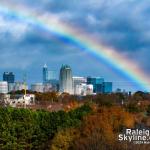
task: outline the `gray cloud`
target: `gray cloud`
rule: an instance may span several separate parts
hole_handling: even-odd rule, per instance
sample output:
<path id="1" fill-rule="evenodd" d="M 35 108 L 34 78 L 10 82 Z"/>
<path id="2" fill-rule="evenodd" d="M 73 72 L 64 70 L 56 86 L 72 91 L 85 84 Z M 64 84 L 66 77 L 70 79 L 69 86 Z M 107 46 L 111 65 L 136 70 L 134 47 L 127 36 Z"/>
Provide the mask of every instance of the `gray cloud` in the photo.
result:
<path id="1" fill-rule="evenodd" d="M 17 5 L 21 5 L 25 7 L 30 7 L 31 10 L 39 15 L 43 15 L 48 16 L 48 14 L 52 14 L 56 15 L 58 19 L 76 27 L 76 29 L 80 28 L 81 29 L 100 40 L 103 44 L 112 47 L 120 53 L 124 53 L 131 59 L 135 60 L 139 65 L 146 73 L 150 73 L 149 71 L 150 67 L 149 62 L 150 53 L 149 55 L 150 41 L 150 23 L 149 19 L 150 15 L 149 2 L 146 0 L 139 1 L 135 0 L 88 0 L 84 1 L 78 0 L 58 0 L 60 1 L 52 0 L 8 0 L 9 2 Z M 35 28 L 34 26 L 17 19 L 12 16 L 10 17 L 4 15 L 0 15 L 0 53 L 1 51 L 0 60 L 1 61 L 0 66 L 2 68 L 8 68 L 17 69 L 21 68 L 30 70 L 34 66 L 40 66 L 47 61 L 53 68 L 57 67 L 58 68 L 61 63 L 68 63 L 72 65 L 75 71 L 84 74 L 85 71 L 92 74 L 101 74 L 102 70 L 106 77 L 110 68 L 104 63 L 93 60 L 96 58 L 89 57 L 87 53 L 81 52 L 78 48 L 73 45 L 68 45 L 53 35 L 46 33 L 46 30 L 42 29 Z M 117 80 L 118 78 L 118 74 L 112 73 L 108 79 L 108 80 L 113 78 Z M 0 0 L 0 4 L 3 3 L 8 3 L 4 0 Z M 78 67 L 78 60 L 82 63 Z M 97 69 L 98 66 L 104 69 Z M 96 63 L 95 67 L 96 69 L 92 66 Z"/>

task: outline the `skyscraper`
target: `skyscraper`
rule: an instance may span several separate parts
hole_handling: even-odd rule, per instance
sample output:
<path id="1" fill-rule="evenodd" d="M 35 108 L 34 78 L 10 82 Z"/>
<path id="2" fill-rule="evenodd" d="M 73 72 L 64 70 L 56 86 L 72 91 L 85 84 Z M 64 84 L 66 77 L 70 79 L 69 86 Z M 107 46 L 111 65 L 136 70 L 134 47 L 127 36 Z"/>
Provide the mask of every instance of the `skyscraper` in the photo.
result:
<path id="1" fill-rule="evenodd" d="M 7 83 L 9 84 L 10 83 L 14 83 L 15 79 L 15 74 L 14 76 L 13 72 L 4 72 L 3 75 L 3 81 L 9 82 Z"/>
<path id="2" fill-rule="evenodd" d="M 45 64 L 43 68 L 43 83 L 49 83 L 54 82 L 55 79 L 56 81 L 56 72 L 52 70 L 48 70 L 48 68 L 46 64 Z"/>
<path id="3" fill-rule="evenodd" d="M 46 64 L 45 64 L 43 68 L 43 83 L 46 83 L 48 80 L 48 68 Z"/>
<path id="4" fill-rule="evenodd" d="M 59 84 L 60 88 L 59 86 L 60 92 L 65 92 L 71 94 L 73 94 L 73 87 L 72 72 L 71 67 L 67 65 L 62 65 L 61 69 L 60 69 Z"/>

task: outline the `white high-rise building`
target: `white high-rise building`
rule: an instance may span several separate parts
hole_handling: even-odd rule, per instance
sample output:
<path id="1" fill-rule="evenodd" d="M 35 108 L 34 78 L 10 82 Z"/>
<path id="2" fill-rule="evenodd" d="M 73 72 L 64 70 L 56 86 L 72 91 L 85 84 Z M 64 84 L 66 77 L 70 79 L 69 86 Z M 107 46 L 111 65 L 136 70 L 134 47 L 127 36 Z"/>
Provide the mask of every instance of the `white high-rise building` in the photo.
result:
<path id="1" fill-rule="evenodd" d="M 78 85 L 85 84 L 87 82 L 87 78 L 83 77 L 73 77 L 73 90 L 75 95 L 78 95 L 78 92 L 77 89 L 78 91 L 77 87 Z"/>
<path id="2" fill-rule="evenodd" d="M 60 92 L 65 92 L 71 94 L 73 94 L 73 87 L 72 72 L 71 67 L 67 65 L 62 65 L 61 69 L 60 69 L 59 84 L 60 88 L 59 86 Z"/>
<path id="3" fill-rule="evenodd" d="M 81 83 L 83 84 L 80 84 L 76 85 L 75 90 L 76 91 L 75 95 L 79 95 L 86 96 L 86 86 L 88 85 Z"/>
<path id="4" fill-rule="evenodd" d="M 88 85 L 84 83 L 76 85 L 75 90 L 76 91 L 75 95 L 82 95 L 80 96 L 92 95 L 93 93 L 93 85 L 90 84 Z"/>
<path id="5" fill-rule="evenodd" d="M 92 95 L 93 93 L 93 85 L 92 84 L 88 84 L 86 87 L 86 95 Z"/>
<path id="6" fill-rule="evenodd" d="M 8 92 L 8 83 L 4 81 L 0 81 L 0 93 L 5 94 L 9 93 Z"/>

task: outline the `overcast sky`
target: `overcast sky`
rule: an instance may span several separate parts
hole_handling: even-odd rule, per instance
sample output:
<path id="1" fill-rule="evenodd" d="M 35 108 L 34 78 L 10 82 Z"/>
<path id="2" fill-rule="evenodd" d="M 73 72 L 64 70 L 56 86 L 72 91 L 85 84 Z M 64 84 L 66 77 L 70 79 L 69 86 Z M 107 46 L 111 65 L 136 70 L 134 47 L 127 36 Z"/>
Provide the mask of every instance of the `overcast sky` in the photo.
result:
<path id="1" fill-rule="evenodd" d="M 150 65 L 149 61 L 150 55 L 150 5 L 149 0 L 88 0 L 84 1 L 80 0 L 11 0 L 0 0 L 0 7 L 3 3 L 8 4 L 24 6 L 26 8 L 30 8 L 30 10 L 43 13 L 42 15 L 52 14 L 58 17 L 62 21 L 69 25 L 83 30 L 92 36 L 98 37 L 104 45 L 114 48 L 119 53 L 125 54 L 130 59 L 135 61 L 146 74 L 150 74 Z M 22 80 L 24 73 L 27 73 L 29 83 L 30 82 L 42 82 L 42 67 L 46 62 L 50 69 L 57 70 L 57 75 L 62 64 L 67 64 L 72 67 L 74 75 L 87 76 L 89 75 L 94 76 L 102 76 L 108 81 L 115 81 L 115 88 L 120 85 L 123 88 L 129 88 L 128 79 L 116 72 L 109 66 L 97 59 L 87 53 L 81 52 L 76 46 L 65 43 L 56 37 L 49 35 L 47 36 L 46 32 L 42 29 L 38 29 L 26 22 L 21 21 L 17 18 L 4 14 L 0 12 L 0 75 L 5 71 L 13 71 L 16 75 L 17 80 Z M 118 83 L 118 81 L 125 81 L 125 83 Z"/>

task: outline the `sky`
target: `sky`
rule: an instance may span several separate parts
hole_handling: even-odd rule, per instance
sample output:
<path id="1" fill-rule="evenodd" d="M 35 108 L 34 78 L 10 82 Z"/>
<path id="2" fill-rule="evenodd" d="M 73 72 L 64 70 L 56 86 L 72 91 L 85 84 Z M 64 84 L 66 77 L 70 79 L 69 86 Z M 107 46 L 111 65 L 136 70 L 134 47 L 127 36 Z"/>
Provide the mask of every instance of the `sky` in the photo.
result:
<path id="1" fill-rule="evenodd" d="M 0 0 L 0 7 L 8 7 L 15 6 L 26 8 L 22 10 L 29 10 L 39 16 L 45 17 L 47 19 L 53 19 L 48 16 L 54 15 L 56 19 L 80 31 L 84 31 L 84 32 L 100 41 L 105 46 L 113 48 L 117 52 L 134 61 L 148 77 L 150 70 L 150 65 L 149 61 L 150 55 L 149 51 L 150 45 L 150 4 L 148 0 L 88 0 L 84 1 L 78 0 L 9 0 Z M 117 72 L 116 70 L 101 60 L 96 58 L 85 51 L 81 51 L 79 48 L 72 44 L 65 42 L 56 36 L 47 32 L 46 30 L 24 21 L 17 17 L 5 14 L 0 11 L 0 71 L 1 79 L 4 71 L 10 71 L 14 72 L 16 76 L 16 80 L 23 80 L 23 74 L 27 73 L 27 79 L 29 83 L 42 82 L 42 67 L 46 62 L 50 70 L 56 70 L 58 76 L 59 70 L 62 64 L 66 64 L 70 65 L 75 76 L 99 76 L 104 77 L 106 81 L 114 81 L 114 90 L 118 87 L 129 90 L 141 90 L 136 88 L 136 84 Z M 52 24 L 56 22 L 52 20 Z"/>

